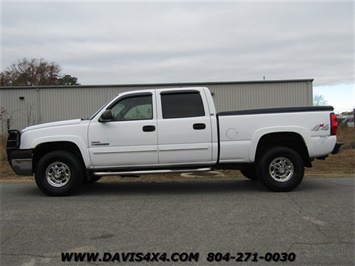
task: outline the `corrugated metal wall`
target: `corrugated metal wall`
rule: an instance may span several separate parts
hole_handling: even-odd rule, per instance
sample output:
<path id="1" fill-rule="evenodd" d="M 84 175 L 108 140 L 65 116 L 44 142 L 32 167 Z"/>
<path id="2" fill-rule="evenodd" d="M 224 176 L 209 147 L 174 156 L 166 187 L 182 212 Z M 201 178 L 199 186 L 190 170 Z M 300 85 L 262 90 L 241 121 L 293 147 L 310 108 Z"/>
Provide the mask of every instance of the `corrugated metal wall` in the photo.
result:
<path id="1" fill-rule="evenodd" d="M 238 110 L 247 109 L 252 109 L 272 107 L 301 106 L 308 106 L 313 104 L 312 97 L 312 81 L 307 82 L 290 82 L 268 83 L 251 83 L 239 84 L 217 85 L 209 86 L 210 90 L 214 93 L 214 99 L 218 111 Z"/>
<path id="2" fill-rule="evenodd" d="M 269 107 L 300 106 L 307 106 L 312 105 L 312 84 L 313 80 L 307 80 L 266 81 L 248 82 L 223 82 L 203 83 L 161 84 L 127 85 L 93 86 L 57 87 L 0 87 L 0 107 L 4 108 L 11 118 L 11 128 L 21 129 L 29 125 L 74 118 L 84 118 L 88 117 L 109 100 L 122 91 L 157 88 L 182 87 L 192 87 L 203 86 L 208 87 L 211 91 L 218 111 L 249 109 Z M 6 132 L 7 128 L 3 117 L 1 121 L 1 133 Z"/>

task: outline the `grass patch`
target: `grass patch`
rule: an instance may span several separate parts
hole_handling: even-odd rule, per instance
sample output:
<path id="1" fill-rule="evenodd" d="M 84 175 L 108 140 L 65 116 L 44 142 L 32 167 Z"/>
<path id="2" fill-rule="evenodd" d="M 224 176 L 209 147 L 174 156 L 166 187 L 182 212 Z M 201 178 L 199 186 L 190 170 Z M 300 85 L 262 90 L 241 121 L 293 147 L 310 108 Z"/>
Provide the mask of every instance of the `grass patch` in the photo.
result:
<path id="1" fill-rule="evenodd" d="M 0 134 L 0 160 L 1 164 L 2 162 L 7 160 L 6 145 L 7 140 L 7 136 L 1 136 Z"/>

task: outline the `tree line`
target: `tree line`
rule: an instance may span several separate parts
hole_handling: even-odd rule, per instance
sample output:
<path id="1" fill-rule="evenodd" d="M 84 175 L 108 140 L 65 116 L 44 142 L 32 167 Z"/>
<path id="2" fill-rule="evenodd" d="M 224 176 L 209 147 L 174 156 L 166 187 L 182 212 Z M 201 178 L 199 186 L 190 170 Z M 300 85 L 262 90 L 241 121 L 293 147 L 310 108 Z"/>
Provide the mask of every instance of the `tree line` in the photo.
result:
<path id="1" fill-rule="evenodd" d="M 8 67 L 2 72 L 0 74 L 0 86 L 38 86 L 61 85 L 81 85 L 78 82 L 78 78 L 67 74 L 61 74 L 61 67 L 57 63 L 53 62 L 48 62 L 43 59 L 30 59 L 24 58 L 19 60 Z"/>

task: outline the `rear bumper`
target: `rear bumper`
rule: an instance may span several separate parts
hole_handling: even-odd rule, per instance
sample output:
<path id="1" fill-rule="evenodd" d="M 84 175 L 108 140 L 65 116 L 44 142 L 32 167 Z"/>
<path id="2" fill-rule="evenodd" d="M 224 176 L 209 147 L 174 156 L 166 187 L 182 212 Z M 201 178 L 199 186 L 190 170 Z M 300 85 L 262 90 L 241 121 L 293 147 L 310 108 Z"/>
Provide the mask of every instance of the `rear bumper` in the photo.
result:
<path id="1" fill-rule="evenodd" d="M 341 152 L 343 149 L 343 144 L 345 143 L 337 142 L 334 147 L 333 152 L 332 150 L 332 154 L 336 154 Z"/>

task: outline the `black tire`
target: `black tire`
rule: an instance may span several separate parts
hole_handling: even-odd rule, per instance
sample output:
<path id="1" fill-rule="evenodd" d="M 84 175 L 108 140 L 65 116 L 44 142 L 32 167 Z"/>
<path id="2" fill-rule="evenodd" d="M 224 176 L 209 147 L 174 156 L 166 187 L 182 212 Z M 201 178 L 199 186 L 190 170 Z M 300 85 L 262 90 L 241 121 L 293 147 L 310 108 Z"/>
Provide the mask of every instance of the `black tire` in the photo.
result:
<path id="1" fill-rule="evenodd" d="M 47 154 L 42 157 L 39 161 L 36 168 L 35 177 L 36 183 L 40 190 L 48 195 L 53 196 L 63 196 L 71 194 L 82 184 L 83 178 L 83 165 L 81 161 L 78 157 L 71 153 L 66 151 L 55 151 Z"/>
<path id="2" fill-rule="evenodd" d="M 251 168 L 246 168 L 239 171 L 243 174 L 243 176 L 251 180 L 256 181 L 258 180 L 258 177 L 256 172 L 256 168 L 254 167 L 249 167 Z"/>
<path id="3" fill-rule="evenodd" d="M 92 184 L 96 182 L 102 178 L 102 176 L 97 176 L 89 174 L 89 176 L 86 176 L 88 177 L 84 180 L 84 184 Z"/>
<path id="4" fill-rule="evenodd" d="M 274 147 L 267 150 L 261 157 L 257 164 L 257 173 L 258 177 L 267 187 L 273 191 L 283 192 L 290 191 L 296 188 L 301 182 L 304 176 L 304 164 L 302 159 L 298 153 L 291 149 L 287 147 Z"/>

